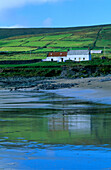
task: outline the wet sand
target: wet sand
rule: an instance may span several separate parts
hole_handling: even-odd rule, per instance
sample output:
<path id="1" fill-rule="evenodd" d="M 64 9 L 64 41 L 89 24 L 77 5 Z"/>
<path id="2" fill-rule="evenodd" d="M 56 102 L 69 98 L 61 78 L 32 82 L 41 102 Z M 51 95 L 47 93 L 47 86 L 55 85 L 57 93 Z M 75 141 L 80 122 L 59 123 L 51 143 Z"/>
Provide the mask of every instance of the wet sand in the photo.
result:
<path id="1" fill-rule="evenodd" d="M 107 77 L 86 78 L 80 79 L 70 80 L 72 79 L 65 79 L 67 80 L 62 79 L 56 80 L 56 83 L 76 83 L 78 84 L 71 88 L 58 89 L 56 90 L 50 90 L 50 92 L 53 92 L 66 97 L 73 97 L 81 99 L 88 101 L 90 101 L 105 104 L 111 104 L 111 76 L 107 76 Z"/>
<path id="2" fill-rule="evenodd" d="M 87 89 L 77 88 L 73 88 L 69 89 L 68 88 L 64 89 L 50 90 L 48 92 L 56 93 L 56 94 L 66 97 L 71 97 L 82 100 L 89 102 L 99 103 L 102 104 L 106 104 L 111 105 L 111 91 L 107 90 L 93 89 Z"/>
<path id="3" fill-rule="evenodd" d="M 88 78 L 72 79 L 47 79 L 40 81 L 40 80 L 36 82 L 34 86 L 32 86 L 31 81 L 28 86 L 23 86 L 19 87 L 20 82 L 18 80 L 18 84 L 16 83 L 15 87 L 13 81 L 13 86 L 10 86 L 12 87 L 6 85 L 6 86 L 0 88 L 0 90 L 6 89 L 14 91 L 14 90 L 21 91 L 39 91 L 44 90 L 48 92 L 55 93 L 56 93 L 60 95 L 69 97 L 73 97 L 88 101 L 100 103 L 105 104 L 111 104 L 111 75 L 107 75 L 109 76 L 101 77 L 92 77 Z M 7 83 L 8 85 L 8 82 Z"/>
<path id="4" fill-rule="evenodd" d="M 9 89 L 13 88 L 18 90 L 20 88 L 32 88 L 29 90 L 38 89 L 55 89 L 66 88 L 70 88 L 72 87 L 77 88 L 94 89 L 98 89 L 111 90 L 111 75 L 106 75 L 108 76 L 100 77 L 96 77 L 82 78 L 72 79 L 68 79 L 62 78 L 64 79 L 56 78 L 46 78 L 44 79 L 36 77 L 28 77 L 30 78 L 25 77 L 21 77 L 5 78 L 1 78 L 0 81 L 0 89 Z"/>
<path id="5" fill-rule="evenodd" d="M 75 88 L 92 89 L 98 89 L 109 90 L 111 93 L 111 76 L 109 75 L 110 76 L 100 77 L 94 77 L 88 78 L 72 79 L 60 79 L 54 80 L 55 84 L 62 83 L 70 84 L 75 83 L 75 87 L 74 85 Z"/>

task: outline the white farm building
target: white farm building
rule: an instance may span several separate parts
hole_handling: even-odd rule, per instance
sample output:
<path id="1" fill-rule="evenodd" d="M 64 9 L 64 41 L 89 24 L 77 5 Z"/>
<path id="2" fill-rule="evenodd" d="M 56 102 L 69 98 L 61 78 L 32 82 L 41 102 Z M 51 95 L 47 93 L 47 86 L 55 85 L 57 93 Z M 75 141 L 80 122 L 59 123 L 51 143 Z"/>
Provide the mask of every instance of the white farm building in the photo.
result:
<path id="1" fill-rule="evenodd" d="M 67 60 L 67 52 L 49 52 L 49 54 L 48 54 L 46 59 L 42 61 L 51 61 L 64 62 Z"/>
<path id="2" fill-rule="evenodd" d="M 89 50 L 71 50 L 67 52 L 50 52 L 47 56 L 47 58 L 42 61 L 51 61 L 64 62 L 68 60 L 77 61 L 86 61 L 91 60 L 91 55 Z"/>
<path id="3" fill-rule="evenodd" d="M 80 61 L 86 61 L 91 60 L 91 55 L 89 50 L 70 50 L 69 52 L 68 50 L 67 56 L 67 60 Z"/>
<path id="4" fill-rule="evenodd" d="M 91 54 L 100 54 L 104 52 L 101 50 L 91 50 Z"/>

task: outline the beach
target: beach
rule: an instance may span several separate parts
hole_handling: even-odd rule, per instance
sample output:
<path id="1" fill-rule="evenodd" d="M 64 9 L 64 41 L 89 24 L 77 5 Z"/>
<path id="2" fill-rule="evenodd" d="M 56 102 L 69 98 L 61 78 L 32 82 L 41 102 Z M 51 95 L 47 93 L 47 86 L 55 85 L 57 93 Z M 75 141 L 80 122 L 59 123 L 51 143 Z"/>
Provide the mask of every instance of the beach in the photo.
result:
<path id="1" fill-rule="evenodd" d="M 35 77 L 33 78 L 21 78 L 5 79 L 1 81 L 0 82 L 0 88 L 1 90 L 18 91 L 40 91 L 44 90 L 48 92 L 48 93 L 51 92 L 56 93 L 59 95 L 70 97 L 74 97 L 89 101 L 106 104 L 111 104 L 111 75 L 107 75 L 109 76 L 99 77 L 80 78 L 76 79 L 62 79 L 58 78 L 48 79 L 42 79 L 44 80 Z"/>
<path id="2" fill-rule="evenodd" d="M 78 99 L 82 99 L 87 101 L 99 103 L 104 104 L 111 104 L 111 77 L 109 76 L 110 77 L 106 77 L 88 78 L 72 80 L 66 80 L 65 82 L 66 84 L 69 83 L 69 84 L 76 83 L 76 85 L 74 87 L 62 89 L 52 90 L 52 92 L 54 92 L 60 95 L 67 97 L 74 97 Z M 63 83 L 64 81 L 63 79 L 56 81 L 56 83 Z"/>
<path id="3" fill-rule="evenodd" d="M 111 75 L 107 75 L 109 76 L 99 77 L 80 78 L 76 79 L 62 79 L 58 78 L 50 79 L 46 79 L 42 80 L 38 78 L 21 78 L 5 79 L 1 81 L 0 82 L 0 90 L 19 91 L 40 91 L 44 90 L 48 92 L 48 93 L 51 92 L 56 93 L 59 95 L 70 97 L 73 97 L 81 99 L 88 101 L 100 103 L 105 104 L 111 104 Z"/>
<path id="4" fill-rule="evenodd" d="M 75 79 L 61 78 L 55 78 L 57 77 L 50 78 L 32 77 L 14 77 L 0 78 L 0 89 L 8 89 L 10 90 L 12 88 L 17 89 L 24 88 L 40 89 L 57 89 L 66 88 L 70 88 L 74 87 L 75 88 L 92 89 L 98 89 L 111 90 L 111 75 L 107 75 L 107 76 L 96 77 L 80 78 Z"/>
<path id="5" fill-rule="evenodd" d="M 56 83 L 72 84 L 72 83 L 74 84 L 75 82 L 75 86 L 73 87 L 77 88 L 90 89 L 100 89 L 107 90 L 111 91 L 111 76 L 106 76 L 104 77 L 93 77 L 87 78 L 73 79 L 74 80 L 70 79 L 58 79 L 57 78 Z"/>

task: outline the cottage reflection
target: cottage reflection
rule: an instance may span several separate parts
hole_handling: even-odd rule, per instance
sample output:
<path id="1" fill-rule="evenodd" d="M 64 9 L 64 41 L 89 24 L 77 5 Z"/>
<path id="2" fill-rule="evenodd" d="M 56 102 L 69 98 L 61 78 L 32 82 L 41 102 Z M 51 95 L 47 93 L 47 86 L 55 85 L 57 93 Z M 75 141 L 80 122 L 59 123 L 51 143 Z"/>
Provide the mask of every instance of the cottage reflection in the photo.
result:
<path id="1" fill-rule="evenodd" d="M 50 118 L 49 119 L 48 126 L 50 131 L 60 131 L 65 130 L 70 132 L 73 133 L 79 132 L 80 133 L 85 133 L 90 134 L 91 132 L 91 115 L 62 115 L 64 116 L 60 115 L 62 116 L 54 116 Z"/>

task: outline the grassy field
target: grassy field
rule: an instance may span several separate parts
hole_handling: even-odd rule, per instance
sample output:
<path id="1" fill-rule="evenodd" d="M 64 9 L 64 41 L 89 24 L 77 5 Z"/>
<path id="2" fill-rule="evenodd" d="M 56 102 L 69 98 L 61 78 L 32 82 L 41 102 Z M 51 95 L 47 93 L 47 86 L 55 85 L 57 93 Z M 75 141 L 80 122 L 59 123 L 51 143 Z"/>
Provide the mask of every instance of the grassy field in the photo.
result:
<path id="1" fill-rule="evenodd" d="M 53 35 L 49 35 L 45 36 L 42 40 L 46 40 L 50 41 L 54 40 L 57 41 L 55 40 L 60 40 L 70 36 L 73 34 L 69 34 L 65 33 L 67 34 L 61 34 L 55 35 L 57 34 Z"/>
<path id="2" fill-rule="evenodd" d="M 45 53 L 37 54 L 39 53 L 35 54 L 14 54 L 4 55 L 6 54 L 0 55 L 0 61 L 11 60 L 27 60 L 40 59 L 45 59 L 46 58 L 46 54 Z"/>
<path id="3" fill-rule="evenodd" d="M 66 77 L 73 78 L 80 78 L 92 76 L 96 77 L 97 76 L 110 74 L 111 73 L 111 69 L 110 64 L 111 66 L 111 60 L 104 60 L 98 59 L 94 59 L 91 61 L 78 62 L 80 63 L 68 62 L 62 63 L 61 61 L 60 63 L 54 62 L 42 62 L 26 64 L 12 64 L 14 65 L 8 64 L 0 65 L 0 77 L 14 77 L 18 76 L 23 77 L 32 77 L 36 76 L 43 77 L 52 77 L 61 76 L 61 73 L 65 70 L 67 73 Z"/>
<path id="4" fill-rule="evenodd" d="M 95 49 L 104 50 L 105 48 L 105 53 L 97 55 L 93 55 L 92 53 L 92 57 L 101 57 L 105 54 L 106 57 L 111 58 L 111 25 L 99 25 L 101 26 L 71 28 L 45 29 L 0 29 L 0 53 L 0 60 L 20 60 L 37 59 L 41 59 L 46 58 L 48 52 L 56 51 L 60 52 L 61 51 L 66 51 L 69 49 Z M 30 56 L 30 52 L 31 50 L 31 54 Z M 2 53 L 4 52 L 5 54 Z M 15 54 L 18 53 L 20 54 Z"/>
<path id="5" fill-rule="evenodd" d="M 22 52 L 26 51 L 35 50 L 37 48 L 27 47 L 2 47 L 1 49 L 0 47 L 0 51 L 5 52 Z"/>
<path id="6" fill-rule="evenodd" d="M 48 41 L 36 41 L 32 42 L 34 41 L 31 41 L 27 42 L 21 46 L 28 47 L 26 46 L 31 47 L 41 47 L 48 46 L 46 45 L 52 42 Z"/>
<path id="7" fill-rule="evenodd" d="M 15 68 L 13 67 L 17 67 L 22 68 L 20 67 L 27 68 L 34 68 L 38 67 L 36 68 L 40 67 L 38 68 L 42 67 L 40 68 L 49 67 L 58 67 L 65 66 L 69 67 L 67 66 L 73 66 L 71 67 L 80 65 L 83 66 L 91 66 L 95 65 L 93 66 L 106 65 L 111 65 L 111 59 L 103 60 L 99 58 L 95 58 L 90 61 L 73 62 L 41 62 L 26 64 L 8 64 L 0 65 L 0 68 L 7 68 L 11 67 Z"/>
<path id="8" fill-rule="evenodd" d="M 55 47 L 59 48 L 60 47 L 64 47 L 68 48 L 73 47 L 71 48 L 76 47 L 76 48 L 79 47 L 77 48 L 83 47 L 88 49 L 89 46 L 93 45 L 93 41 L 55 41 L 49 45 L 47 46 L 50 47 Z"/>

